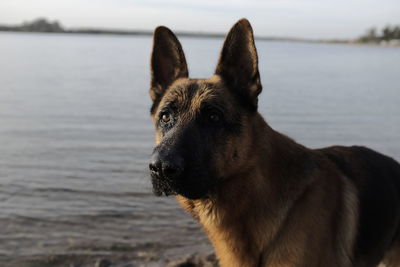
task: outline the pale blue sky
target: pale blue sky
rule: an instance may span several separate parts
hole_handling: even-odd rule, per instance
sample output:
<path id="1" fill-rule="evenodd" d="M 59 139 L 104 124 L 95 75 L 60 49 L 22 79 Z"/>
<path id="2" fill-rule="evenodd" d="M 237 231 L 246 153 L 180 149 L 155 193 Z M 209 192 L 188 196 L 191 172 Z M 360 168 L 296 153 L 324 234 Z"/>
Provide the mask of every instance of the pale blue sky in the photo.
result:
<path id="1" fill-rule="evenodd" d="M 400 24 L 400 0 L 269 0 L 205 0 L 199 1 L 185 0 L 64 0 L 0 0 L 0 23 L 13 24 L 39 17 L 44 17 L 60 20 L 65 27 L 91 27 L 151 30 L 158 25 L 165 25 L 175 30 L 210 32 L 226 32 L 235 21 L 243 17 L 248 18 L 253 25 L 256 35 L 265 36 L 279 36 L 313 38 L 353 38 L 365 32 L 368 27 L 375 26 L 380 28 L 388 24 Z"/>

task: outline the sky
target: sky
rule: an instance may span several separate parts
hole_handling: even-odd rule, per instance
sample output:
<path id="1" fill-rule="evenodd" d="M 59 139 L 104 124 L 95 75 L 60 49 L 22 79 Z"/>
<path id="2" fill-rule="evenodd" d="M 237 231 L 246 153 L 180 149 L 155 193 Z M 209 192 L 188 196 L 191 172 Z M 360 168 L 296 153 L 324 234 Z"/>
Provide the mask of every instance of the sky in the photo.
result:
<path id="1" fill-rule="evenodd" d="M 253 26 L 256 35 L 261 36 L 290 37 L 318 39 L 347 39 L 355 38 L 366 32 L 367 28 L 375 27 L 379 29 L 387 25 L 400 25 L 400 0 L 236 0 L 203 0 L 199 1 L 189 0 L 0 0 L 0 24 L 15 24 L 41 17 L 60 21 L 63 26 L 69 28 L 83 27 L 151 30 L 160 25 L 164 25 L 176 31 L 214 32 L 225 33 L 239 19 L 245 17 L 249 19 Z"/>

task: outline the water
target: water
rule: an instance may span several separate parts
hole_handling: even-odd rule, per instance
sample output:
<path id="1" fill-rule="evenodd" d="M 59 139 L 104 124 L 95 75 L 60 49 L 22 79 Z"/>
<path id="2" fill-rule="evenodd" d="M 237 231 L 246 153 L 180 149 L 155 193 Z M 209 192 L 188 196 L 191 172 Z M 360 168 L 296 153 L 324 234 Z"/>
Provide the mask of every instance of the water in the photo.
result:
<path id="1" fill-rule="evenodd" d="M 119 257 L 136 262 L 157 261 L 161 258 L 178 257 L 186 253 L 210 251 L 210 245 L 195 222 L 181 210 L 172 198 L 157 198 L 152 195 L 147 169 L 148 158 L 153 144 L 152 124 L 149 117 L 149 57 L 152 43 L 150 37 L 0 33 L 0 261 L 6 264 L 26 265 L 46 262 L 53 266 L 66 263 L 71 258 Z M 400 49 L 383 47 L 315 44 L 257 41 L 264 90 L 260 97 L 260 111 L 272 127 L 311 147 L 319 147 L 334 144 L 365 145 L 400 160 Z M 180 38 L 186 53 L 191 77 L 209 77 L 213 72 L 222 43 L 221 39 Z"/>

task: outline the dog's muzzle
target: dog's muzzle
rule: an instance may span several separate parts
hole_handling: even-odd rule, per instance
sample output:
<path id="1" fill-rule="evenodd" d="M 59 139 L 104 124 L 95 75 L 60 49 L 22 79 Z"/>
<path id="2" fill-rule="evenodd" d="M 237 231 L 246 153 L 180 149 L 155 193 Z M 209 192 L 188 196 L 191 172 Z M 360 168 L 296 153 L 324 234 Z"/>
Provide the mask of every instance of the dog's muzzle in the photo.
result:
<path id="1" fill-rule="evenodd" d="M 156 195 L 162 195 L 163 193 L 166 195 L 171 195 L 176 194 L 175 186 L 178 178 L 182 175 L 183 171 L 183 160 L 179 157 L 166 156 L 161 153 L 154 151 L 149 167 L 152 180 L 153 190 Z"/>

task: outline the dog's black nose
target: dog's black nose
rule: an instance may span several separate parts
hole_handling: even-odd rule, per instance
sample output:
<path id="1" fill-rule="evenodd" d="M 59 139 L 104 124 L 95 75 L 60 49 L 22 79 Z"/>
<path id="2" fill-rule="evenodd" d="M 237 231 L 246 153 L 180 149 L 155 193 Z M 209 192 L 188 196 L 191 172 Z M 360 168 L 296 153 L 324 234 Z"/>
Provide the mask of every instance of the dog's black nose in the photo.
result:
<path id="1" fill-rule="evenodd" d="M 177 157 L 171 158 L 172 157 L 166 158 L 164 158 L 159 155 L 161 154 L 156 153 L 154 154 L 153 154 L 151 163 L 149 164 L 149 168 L 152 174 L 153 174 L 159 177 L 169 178 L 170 179 L 178 177 L 183 171 L 183 161 L 181 158 Z"/>
<path id="2" fill-rule="evenodd" d="M 151 173 L 158 176 L 161 174 L 161 162 L 157 161 L 158 162 L 153 162 L 149 164 L 149 168 Z"/>

